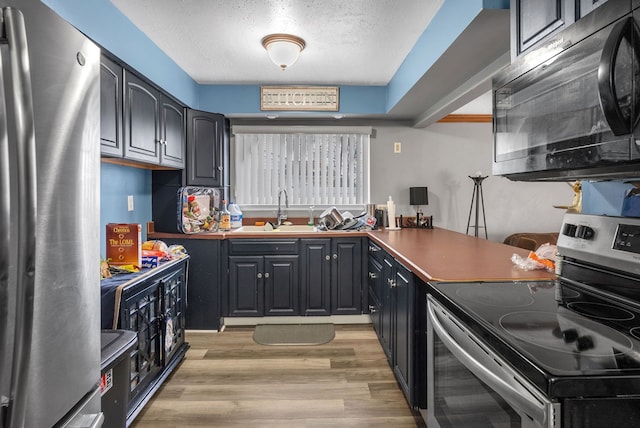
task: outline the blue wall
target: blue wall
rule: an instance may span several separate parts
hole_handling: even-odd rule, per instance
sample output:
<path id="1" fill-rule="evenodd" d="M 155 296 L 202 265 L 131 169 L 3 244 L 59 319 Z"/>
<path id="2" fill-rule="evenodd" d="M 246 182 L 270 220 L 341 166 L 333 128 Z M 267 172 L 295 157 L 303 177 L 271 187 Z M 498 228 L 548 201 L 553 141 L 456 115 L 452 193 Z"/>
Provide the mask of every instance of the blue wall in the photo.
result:
<path id="1" fill-rule="evenodd" d="M 261 113 L 259 101 L 260 85 L 204 85 L 198 84 L 124 16 L 109 0 L 41 0 L 68 21 L 86 34 L 93 40 L 191 108 L 226 114 L 237 113 Z M 340 86 L 340 114 L 379 115 L 389 112 L 428 70 L 455 39 L 483 9 L 509 9 L 509 0 L 446 0 L 443 5 L 387 86 Z"/>
<path id="2" fill-rule="evenodd" d="M 101 243 L 101 254 L 104 258 L 106 246 L 106 223 L 140 223 L 142 227 L 142 239 L 146 241 L 146 223 L 152 219 L 151 204 L 151 187 L 152 175 L 150 170 L 141 169 L 105 163 L 101 163 L 101 201 L 100 205 Z M 134 195 L 134 211 L 128 211 L 127 200 L 127 195 Z"/>

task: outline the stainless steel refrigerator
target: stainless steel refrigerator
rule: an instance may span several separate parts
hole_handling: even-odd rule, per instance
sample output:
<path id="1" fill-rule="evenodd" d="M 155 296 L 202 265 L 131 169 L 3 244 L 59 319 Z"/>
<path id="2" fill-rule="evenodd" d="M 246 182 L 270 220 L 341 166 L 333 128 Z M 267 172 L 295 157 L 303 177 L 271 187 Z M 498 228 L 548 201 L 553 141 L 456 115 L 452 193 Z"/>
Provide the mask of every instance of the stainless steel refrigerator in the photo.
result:
<path id="1" fill-rule="evenodd" d="M 100 376 L 99 205 L 99 105 L 99 48 L 38 0 L 0 0 L 0 366 L 0 427 L 100 426 L 102 418 L 98 385 Z"/>

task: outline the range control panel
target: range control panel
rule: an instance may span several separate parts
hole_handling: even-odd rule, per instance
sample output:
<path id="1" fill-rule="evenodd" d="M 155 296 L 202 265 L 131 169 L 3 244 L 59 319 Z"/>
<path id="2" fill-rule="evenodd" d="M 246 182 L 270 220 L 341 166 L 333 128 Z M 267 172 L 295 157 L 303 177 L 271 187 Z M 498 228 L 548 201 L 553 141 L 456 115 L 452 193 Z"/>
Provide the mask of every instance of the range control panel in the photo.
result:
<path id="1" fill-rule="evenodd" d="M 626 251 L 638 254 L 640 254 L 640 226 L 628 224 L 619 224 L 615 239 L 613 245 L 613 249 L 622 251 Z"/>
<path id="2" fill-rule="evenodd" d="M 640 274 L 640 218 L 601 216 L 567 213 L 564 217 L 557 244 L 559 254 L 563 257 L 568 257 L 624 271 Z"/>

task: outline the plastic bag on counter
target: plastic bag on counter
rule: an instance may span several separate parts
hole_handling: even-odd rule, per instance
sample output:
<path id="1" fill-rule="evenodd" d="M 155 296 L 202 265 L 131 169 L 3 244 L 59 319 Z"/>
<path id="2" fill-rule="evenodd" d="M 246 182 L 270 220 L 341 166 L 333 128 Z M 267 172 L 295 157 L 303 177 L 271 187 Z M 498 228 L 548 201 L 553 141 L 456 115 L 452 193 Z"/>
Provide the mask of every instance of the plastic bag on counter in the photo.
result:
<path id="1" fill-rule="evenodd" d="M 171 258 L 179 258 L 183 257 L 187 255 L 187 251 L 186 250 L 182 245 L 176 245 L 178 244 L 169 246 L 168 252 Z"/>
<path id="2" fill-rule="evenodd" d="M 557 253 L 557 249 L 556 245 L 545 243 L 540 246 L 535 252 L 530 252 L 527 258 L 524 258 L 515 252 L 511 258 L 512 263 L 513 263 L 521 269 L 526 270 L 530 270 L 545 269 L 551 272 L 555 272 L 555 260 Z"/>

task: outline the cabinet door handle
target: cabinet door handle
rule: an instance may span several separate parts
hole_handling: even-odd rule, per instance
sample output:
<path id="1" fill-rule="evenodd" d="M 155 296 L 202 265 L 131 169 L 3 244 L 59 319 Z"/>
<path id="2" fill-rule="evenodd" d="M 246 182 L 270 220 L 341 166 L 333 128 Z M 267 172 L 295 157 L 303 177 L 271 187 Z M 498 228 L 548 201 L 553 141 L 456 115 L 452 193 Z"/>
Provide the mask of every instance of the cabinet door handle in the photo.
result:
<path id="1" fill-rule="evenodd" d="M 269 278 L 270 276 L 270 275 L 267 271 L 264 275 L 265 278 Z"/>
<path id="2" fill-rule="evenodd" d="M 397 273 L 397 275 L 403 282 L 408 283 L 409 283 L 409 280 L 399 273 Z"/>
<path id="3" fill-rule="evenodd" d="M 369 272 L 369 278 L 371 279 L 375 279 L 379 276 L 375 273 L 371 272 Z"/>
<path id="4" fill-rule="evenodd" d="M 377 310 L 376 309 L 373 305 L 369 305 L 369 311 L 372 313 L 376 313 Z"/>
<path id="5" fill-rule="evenodd" d="M 337 254 L 333 254 L 333 258 L 334 260 L 338 258 L 338 255 Z"/>
<path id="6" fill-rule="evenodd" d="M 258 273 L 257 276 L 257 278 L 261 279 L 263 275 L 261 274 L 263 273 Z"/>
<path id="7" fill-rule="evenodd" d="M 328 262 L 330 259 L 330 255 L 326 255 L 325 258 Z"/>
<path id="8" fill-rule="evenodd" d="M 371 252 L 375 252 L 379 251 L 379 249 L 375 247 L 371 246 L 369 246 L 369 251 Z"/>

